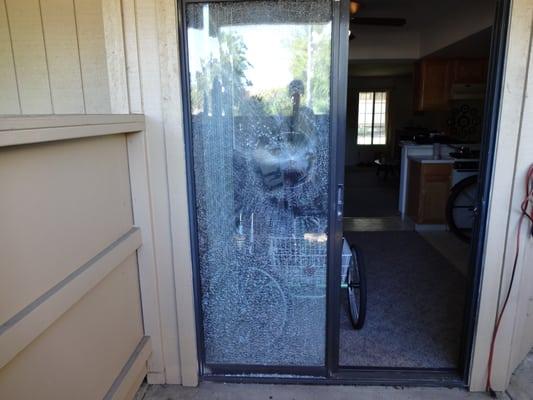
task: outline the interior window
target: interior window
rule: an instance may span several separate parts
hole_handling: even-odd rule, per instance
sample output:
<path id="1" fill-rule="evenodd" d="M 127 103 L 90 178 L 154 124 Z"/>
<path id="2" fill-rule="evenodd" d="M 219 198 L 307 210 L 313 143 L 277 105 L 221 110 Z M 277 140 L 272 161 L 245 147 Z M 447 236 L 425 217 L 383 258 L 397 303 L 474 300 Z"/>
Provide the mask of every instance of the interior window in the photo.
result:
<path id="1" fill-rule="evenodd" d="M 359 92 L 358 101 L 358 118 L 357 145 L 386 145 L 387 112 L 388 106 L 388 94 L 384 91 L 372 91 L 370 92 Z"/>

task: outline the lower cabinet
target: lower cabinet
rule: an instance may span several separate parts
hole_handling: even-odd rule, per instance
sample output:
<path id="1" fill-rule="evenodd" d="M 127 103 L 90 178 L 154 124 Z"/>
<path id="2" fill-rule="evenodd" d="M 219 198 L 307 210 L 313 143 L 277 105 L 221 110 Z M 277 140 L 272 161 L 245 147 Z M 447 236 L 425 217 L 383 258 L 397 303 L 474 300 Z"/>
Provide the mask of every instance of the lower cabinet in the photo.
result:
<path id="1" fill-rule="evenodd" d="M 451 185 L 452 165 L 439 163 L 423 163 L 416 161 L 410 160 L 409 169 L 407 203 L 407 214 L 416 224 L 445 224 L 445 208 Z"/>

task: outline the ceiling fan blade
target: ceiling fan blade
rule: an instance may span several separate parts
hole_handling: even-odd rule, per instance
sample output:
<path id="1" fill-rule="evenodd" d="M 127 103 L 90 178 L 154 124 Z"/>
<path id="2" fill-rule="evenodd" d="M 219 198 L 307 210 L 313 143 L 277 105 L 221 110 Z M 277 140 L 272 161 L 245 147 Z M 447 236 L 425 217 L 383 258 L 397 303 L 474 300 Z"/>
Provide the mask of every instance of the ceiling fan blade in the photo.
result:
<path id="1" fill-rule="evenodd" d="M 388 26 L 401 27 L 406 25 L 407 21 L 405 18 L 386 18 L 364 17 L 353 17 L 349 20 L 352 24 L 361 25 L 384 26 Z"/>

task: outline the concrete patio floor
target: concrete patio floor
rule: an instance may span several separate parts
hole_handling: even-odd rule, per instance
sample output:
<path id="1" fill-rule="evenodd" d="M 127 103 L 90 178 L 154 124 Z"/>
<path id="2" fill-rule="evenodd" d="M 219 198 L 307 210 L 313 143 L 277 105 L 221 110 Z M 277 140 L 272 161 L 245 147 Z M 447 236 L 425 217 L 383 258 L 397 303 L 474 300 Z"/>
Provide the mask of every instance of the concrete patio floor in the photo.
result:
<path id="1" fill-rule="evenodd" d="M 407 400 L 429 399 L 434 400 L 490 399 L 491 397 L 484 393 L 471 393 L 461 389 L 435 388 L 368 387 L 354 386 L 286 385 L 231 384 L 204 382 L 197 388 L 187 388 L 177 385 L 143 385 L 137 394 L 135 400 L 254 400 L 338 400 L 369 399 L 382 400 L 386 399 Z M 515 372 L 512 377 L 510 386 L 506 392 L 497 394 L 497 399 L 508 400 L 533 400 L 533 351 Z"/>

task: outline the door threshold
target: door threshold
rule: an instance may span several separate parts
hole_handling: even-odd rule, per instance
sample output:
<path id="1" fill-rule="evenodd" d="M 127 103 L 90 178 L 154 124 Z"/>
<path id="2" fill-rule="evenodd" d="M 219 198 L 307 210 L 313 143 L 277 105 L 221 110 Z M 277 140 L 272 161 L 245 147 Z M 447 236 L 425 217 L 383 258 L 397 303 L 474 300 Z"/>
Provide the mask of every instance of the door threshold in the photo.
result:
<path id="1" fill-rule="evenodd" d="M 454 369 L 428 369 L 406 368 L 369 368 L 343 367 L 334 373 L 332 379 L 341 382 L 351 384 L 375 386 L 416 386 L 420 387 L 424 386 L 433 387 L 455 387 L 466 388 L 467 386 L 459 371 Z"/>
<path id="2" fill-rule="evenodd" d="M 421 387 L 468 388 L 458 370 L 405 369 L 392 369 L 380 368 L 376 369 L 342 368 L 328 377 L 322 376 L 313 376 L 270 374 L 214 374 L 201 376 L 202 381 L 234 383 L 310 385 L 337 385 L 370 386 Z"/>

